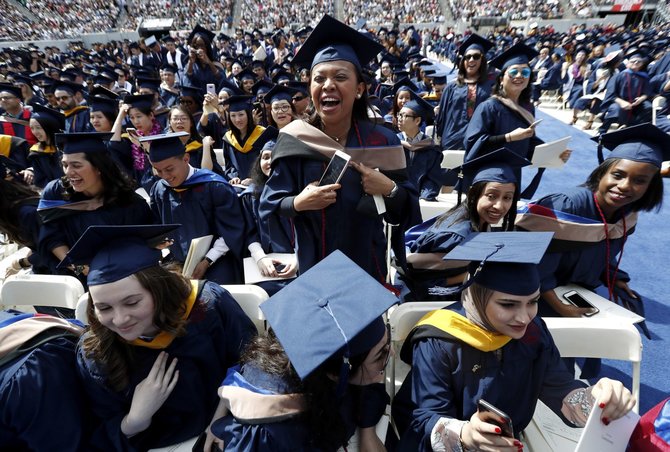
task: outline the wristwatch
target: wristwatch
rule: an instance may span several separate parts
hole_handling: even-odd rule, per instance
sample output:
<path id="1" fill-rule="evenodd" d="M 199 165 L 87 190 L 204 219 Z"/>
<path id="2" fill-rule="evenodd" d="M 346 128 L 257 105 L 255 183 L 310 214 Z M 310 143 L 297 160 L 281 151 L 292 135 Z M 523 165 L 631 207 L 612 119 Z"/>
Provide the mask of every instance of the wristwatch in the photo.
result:
<path id="1" fill-rule="evenodd" d="M 391 198 L 392 198 L 396 196 L 399 190 L 399 189 L 398 185 L 394 182 L 394 185 L 392 189 L 389 194 L 384 197 Z"/>
<path id="2" fill-rule="evenodd" d="M 208 257 L 205 257 L 204 260 L 209 264 L 207 265 L 211 267 L 213 265 L 214 261 Z"/>

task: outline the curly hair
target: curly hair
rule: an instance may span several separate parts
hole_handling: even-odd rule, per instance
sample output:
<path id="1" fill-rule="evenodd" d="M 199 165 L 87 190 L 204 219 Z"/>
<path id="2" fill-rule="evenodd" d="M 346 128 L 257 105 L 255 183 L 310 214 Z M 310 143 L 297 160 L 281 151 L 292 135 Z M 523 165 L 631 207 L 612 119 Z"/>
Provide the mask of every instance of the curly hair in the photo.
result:
<path id="1" fill-rule="evenodd" d="M 189 280 L 177 273 L 170 272 L 159 266 L 153 266 L 139 271 L 130 277 L 137 279 L 143 288 L 149 291 L 152 297 L 154 304 L 153 324 L 162 331 L 182 337 L 185 333 L 185 326 L 187 321 L 184 317 L 186 308 L 185 301 L 191 293 L 192 288 Z M 94 360 L 99 363 L 106 374 L 107 384 L 116 391 L 121 391 L 128 385 L 130 369 L 134 366 L 133 346 L 128 344 L 115 333 L 100 323 L 95 313 L 92 296 L 89 294 L 87 309 L 87 314 L 89 321 L 89 333 L 83 341 L 83 349 L 86 357 Z"/>

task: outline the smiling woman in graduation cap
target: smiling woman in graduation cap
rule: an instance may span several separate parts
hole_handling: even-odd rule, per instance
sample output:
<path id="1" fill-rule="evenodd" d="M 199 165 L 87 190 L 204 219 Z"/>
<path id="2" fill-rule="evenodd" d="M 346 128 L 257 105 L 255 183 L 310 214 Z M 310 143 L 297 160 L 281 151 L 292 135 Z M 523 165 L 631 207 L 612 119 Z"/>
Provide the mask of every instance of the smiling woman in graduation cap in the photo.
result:
<path id="1" fill-rule="evenodd" d="M 394 400 L 393 415 L 402 437 L 399 451 L 523 450 L 518 435 L 531 421 L 539 398 L 569 426 L 583 426 L 593 406 L 597 403 L 604 409 L 600 420 L 606 425 L 633 409 L 636 400 L 620 382 L 603 378 L 590 387 L 575 378 L 564 364 L 545 324 L 536 314 L 540 291 L 540 279 L 537 265 L 550 242 L 553 233 L 503 232 L 473 234 L 445 258 L 471 262 L 462 297 L 466 317 L 449 310 L 436 310 L 424 316 L 409 334 L 401 352 L 401 358 L 412 365 L 412 369 Z M 477 412 L 477 401 L 484 399 L 511 417 L 514 437 L 505 437 L 496 425 L 484 421 Z"/>
<path id="2" fill-rule="evenodd" d="M 139 451 L 168 446 L 196 436 L 203 432 L 212 418 L 217 404 L 216 389 L 225 375 L 226 369 L 238 363 L 241 348 L 257 332 L 252 323 L 229 293 L 216 284 L 208 281 L 189 280 L 177 273 L 170 272 L 159 266 L 161 252 L 148 244 L 159 242 L 178 225 L 133 226 L 94 226 L 88 229 L 67 255 L 64 264 L 88 264 L 89 298 L 87 308 L 89 327 L 77 346 L 77 369 L 97 425 L 92 432 L 89 450 Z"/>
<path id="3" fill-rule="evenodd" d="M 386 274 L 385 255 L 386 241 L 382 221 L 371 195 L 379 195 L 378 201 L 385 204 L 384 220 L 392 224 L 400 224 L 400 231 L 418 222 L 419 215 L 416 191 L 407 177 L 404 151 L 397 138 L 391 131 L 370 121 L 367 116 L 368 108 L 367 95 L 361 70 L 382 48 L 379 44 L 327 15 L 319 23 L 293 60 L 297 64 L 304 64 L 311 68 L 310 90 L 316 114 L 308 121 L 295 120 L 280 131 L 272 162 L 273 171 L 265 187 L 261 200 L 261 216 L 276 214 L 294 218 L 300 271 L 305 271 L 336 249 L 340 249 L 374 277 L 384 281 Z M 343 150 L 353 157 L 339 184 L 316 186 L 335 150 Z M 404 248 L 400 245 L 396 250 L 396 257 L 403 263 Z"/>

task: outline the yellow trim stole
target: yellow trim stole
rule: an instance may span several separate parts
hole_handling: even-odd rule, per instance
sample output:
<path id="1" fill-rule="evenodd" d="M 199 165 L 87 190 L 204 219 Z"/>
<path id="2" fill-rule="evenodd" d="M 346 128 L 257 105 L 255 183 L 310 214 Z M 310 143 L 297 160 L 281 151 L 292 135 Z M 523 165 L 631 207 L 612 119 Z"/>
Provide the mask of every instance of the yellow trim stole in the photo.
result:
<path id="1" fill-rule="evenodd" d="M 415 329 L 420 326 L 432 326 L 441 330 L 469 345 L 483 352 L 490 352 L 501 348 L 508 343 L 511 339 L 510 337 L 486 330 L 476 325 L 466 318 L 455 312 L 445 309 L 432 311 L 427 314 L 416 324 Z"/>
<path id="2" fill-rule="evenodd" d="M 253 146 L 255 142 L 265 130 L 265 128 L 260 126 L 256 126 L 245 142 L 244 146 L 240 145 L 232 131 L 230 129 L 225 135 L 225 140 L 229 143 L 238 151 L 245 154 L 252 150 Z"/>

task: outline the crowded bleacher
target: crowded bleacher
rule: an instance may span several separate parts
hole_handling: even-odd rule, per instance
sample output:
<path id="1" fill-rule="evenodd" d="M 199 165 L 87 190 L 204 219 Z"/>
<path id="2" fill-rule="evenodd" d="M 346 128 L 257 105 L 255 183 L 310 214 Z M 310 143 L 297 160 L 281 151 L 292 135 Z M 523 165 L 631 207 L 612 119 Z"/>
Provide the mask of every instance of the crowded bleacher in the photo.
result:
<path id="1" fill-rule="evenodd" d="M 670 172 L 670 33 L 666 8 L 593 17 L 604 2 L 564 1 L 466 0 L 402 2 L 379 0 L 226 0 L 72 1 L 0 0 L 0 289 L 0 451 L 375 451 L 572 450 L 590 440 L 592 450 L 643 452 L 670 448 L 665 426 L 670 419 L 667 377 L 668 305 L 665 295 L 668 204 L 662 204 Z"/>

